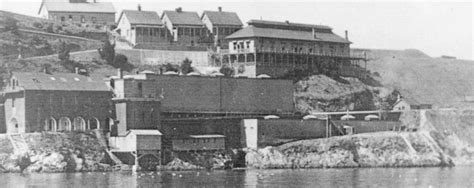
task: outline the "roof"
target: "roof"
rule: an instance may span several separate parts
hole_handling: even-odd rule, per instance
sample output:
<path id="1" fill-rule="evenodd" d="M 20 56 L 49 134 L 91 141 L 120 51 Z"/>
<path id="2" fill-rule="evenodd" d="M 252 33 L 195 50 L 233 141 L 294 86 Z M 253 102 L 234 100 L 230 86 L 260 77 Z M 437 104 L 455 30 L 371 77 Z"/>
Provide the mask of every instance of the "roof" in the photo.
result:
<path id="1" fill-rule="evenodd" d="M 15 77 L 19 82 L 19 86 L 25 90 L 45 90 L 78 91 L 110 91 L 104 80 L 105 77 L 99 75 L 95 75 L 87 76 L 71 73 L 59 73 L 49 74 L 41 72 L 13 72 L 11 77 Z"/>
<path id="2" fill-rule="evenodd" d="M 85 3 L 71 3 L 67 0 L 59 0 L 53 1 L 43 0 L 39 10 L 40 12 L 43 5 L 50 12 L 83 12 L 104 13 L 115 13 L 114 5 L 110 2 Z"/>
<path id="3" fill-rule="evenodd" d="M 214 134 L 198 135 L 192 135 L 178 134 L 180 135 L 176 135 L 172 138 L 177 139 L 184 139 L 195 138 L 199 139 L 204 138 L 225 138 L 225 136 L 224 135 Z"/>
<path id="4" fill-rule="evenodd" d="M 296 29 L 297 27 L 300 28 L 306 28 L 310 29 L 314 28 L 319 29 L 331 30 L 332 28 L 328 26 L 322 25 L 307 24 L 299 23 L 295 23 L 287 21 L 285 22 L 272 21 L 264 20 L 250 20 L 247 25 L 271 26 L 283 26 L 291 29 L 292 28 Z"/>
<path id="5" fill-rule="evenodd" d="M 337 42 L 335 43 L 349 43 L 351 42 L 333 33 L 320 32 L 316 32 L 316 38 L 314 38 L 313 33 L 306 31 L 288 30 L 284 29 L 266 28 L 261 28 L 253 26 L 249 26 L 236 32 L 225 38 L 228 39 L 251 38 L 256 37 L 275 38 L 295 40 L 312 41 Z"/>
<path id="6" fill-rule="evenodd" d="M 161 132 L 155 129 L 145 130 L 147 129 L 131 129 L 130 128 L 129 133 L 137 135 L 160 135 L 161 137 L 162 133 Z"/>
<path id="7" fill-rule="evenodd" d="M 211 134 L 207 134 L 209 135 L 189 135 L 189 137 L 194 138 L 225 138 L 225 136 L 223 135 Z"/>
<path id="8" fill-rule="evenodd" d="M 157 13 L 153 11 L 147 11 L 129 10 L 123 10 L 118 20 L 119 23 L 123 15 L 126 15 L 127 18 L 130 23 L 130 24 L 135 25 L 163 25 L 161 19 Z"/>
<path id="9" fill-rule="evenodd" d="M 197 12 L 193 12 L 179 11 L 181 12 L 173 11 L 163 11 L 162 19 L 163 18 L 165 14 L 169 19 L 173 25 L 186 25 L 203 26 L 204 24 L 201 20 Z"/>
<path id="10" fill-rule="evenodd" d="M 208 17 L 212 24 L 217 25 L 224 25 L 239 26 L 243 26 L 243 23 L 235 12 L 231 12 L 215 11 L 204 11 L 202 15 L 202 18 L 205 14 Z"/>

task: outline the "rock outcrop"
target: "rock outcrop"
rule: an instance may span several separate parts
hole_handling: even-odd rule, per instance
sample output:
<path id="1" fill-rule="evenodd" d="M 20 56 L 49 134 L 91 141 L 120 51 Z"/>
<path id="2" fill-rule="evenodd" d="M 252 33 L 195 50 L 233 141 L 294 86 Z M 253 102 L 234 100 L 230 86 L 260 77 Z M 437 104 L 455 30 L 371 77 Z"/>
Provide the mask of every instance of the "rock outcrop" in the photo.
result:
<path id="1" fill-rule="evenodd" d="M 336 137 L 321 139 L 299 141 L 286 144 L 276 147 L 271 147 L 255 150 L 251 150 L 247 153 L 246 160 L 248 167 L 261 168 L 327 168 L 350 167 L 402 167 L 425 166 L 448 166 L 451 164 L 450 159 L 443 156 L 442 152 L 434 151 L 426 140 L 417 138 L 422 137 L 421 133 L 407 133 L 385 132 L 371 133 L 357 135 Z"/>
<path id="2" fill-rule="evenodd" d="M 16 153 L 12 151 L 15 149 L 8 149 L 2 148 L 0 151 L 0 170 L 7 172 L 43 173 L 54 172 L 68 172 L 91 171 L 106 171 L 111 170 L 110 165 L 100 163 L 104 157 L 104 149 L 99 144 L 94 134 L 86 132 L 70 132 L 68 133 L 32 133 L 23 135 L 24 138 L 29 147 L 29 151 L 25 153 Z M 5 141 L 4 144 L 11 144 Z"/>

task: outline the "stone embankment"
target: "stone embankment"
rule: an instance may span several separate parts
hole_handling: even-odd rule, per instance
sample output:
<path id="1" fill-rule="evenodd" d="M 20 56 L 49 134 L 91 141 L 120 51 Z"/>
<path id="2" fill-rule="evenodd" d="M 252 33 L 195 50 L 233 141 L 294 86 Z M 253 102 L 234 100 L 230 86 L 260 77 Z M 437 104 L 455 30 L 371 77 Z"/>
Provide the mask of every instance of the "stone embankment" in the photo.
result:
<path id="1" fill-rule="evenodd" d="M 462 118 L 472 118 L 471 113 L 462 112 L 432 111 L 422 111 L 421 114 L 416 115 L 411 119 L 404 120 L 406 124 L 417 124 L 415 125 L 407 125 L 407 127 L 417 127 L 416 132 L 383 132 L 360 134 L 312 140 L 305 140 L 289 143 L 276 147 L 270 147 L 254 150 L 247 150 L 246 161 L 247 167 L 256 168 L 329 168 L 352 167 L 414 167 L 437 166 L 450 166 L 457 165 L 474 164 L 474 149 L 469 140 L 459 137 L 456 133 L 460 134 L 458 127 L 463 126 L 463 134 L 467 131 L 472 131 L 474 122 L 463 121 Z M 441 124 L 451 123 L 452 124 L 443 126 Z"/>

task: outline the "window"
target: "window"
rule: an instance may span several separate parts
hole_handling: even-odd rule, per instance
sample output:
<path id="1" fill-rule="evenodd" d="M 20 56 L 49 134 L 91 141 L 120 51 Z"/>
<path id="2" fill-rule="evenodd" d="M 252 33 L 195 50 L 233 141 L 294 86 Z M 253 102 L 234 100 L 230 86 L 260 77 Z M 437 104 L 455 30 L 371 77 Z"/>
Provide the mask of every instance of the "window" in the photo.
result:
<path id="1" fill-rule="evenodd" d="M 311 53 L 313 52 L 313 49 L 311 48 L 309 48 L 308 52 Z"/>
<path id="2" fill-rule="evenodd" d="M 93 21 L 91 22 L 95 24 L 97 20 L 96 21 L 96 17 L 92 17 L 91 19 Z"/>
<path id="3" fill-rule="evenodd" d="M 81 17 L 81 23 L 85 23 L 85 21 L 86 21 L 84 16 L 82 14 Z"/>
<path id="4" fill-rule="evenodd" d="M 61 18 L 62 23 L 63 22 L 65 21 L 65 17 L 63 15 Z"/>
<path id="5" fill-rule="evenodd" d="M 250 41 L 246 41 L 246 48 L 249 49 L 250 49 Z"/>
<path id="6" fill-rule="evenodd" d="M 72 15 L 69 15 L 68 19 L 69 17 L 69 21 L 72 21 L 73 18 Z"/>
<path id="7" fill-rule="evenodd" d="M 237 42 L 233 42 L 233 49 L 236 50 L 237 50 Z"/>
<path id="8" fill-rule="evenodd" d="M 138 83 L 138 87 L 137 85 L 138 89 L 138 96 L 140 96 L 141 98 L 142 94 L 142 83 Z"/>

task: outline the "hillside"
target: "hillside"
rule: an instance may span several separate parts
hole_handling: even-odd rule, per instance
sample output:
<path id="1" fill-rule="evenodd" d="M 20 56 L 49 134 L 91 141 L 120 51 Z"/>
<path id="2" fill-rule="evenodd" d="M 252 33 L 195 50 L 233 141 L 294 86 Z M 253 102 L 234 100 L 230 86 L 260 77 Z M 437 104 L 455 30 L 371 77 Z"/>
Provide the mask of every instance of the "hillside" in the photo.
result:
<path id="1" fill-rule="evenodd" d="M 29 57 L 49 55 L 56 53 L 58 46 L 63 42 L 68 43 L 68 48 L 72 51 L 79 51 L 91 49 L 97 49 L 101 44 L 101 39 L 107 39 L 107 33 L 103 28 L 94 26 L 82 27 L 81 26 L 68 23 L 61 23 L 35 17 L 28 16 L 4 11 L 0 11 L 0 55 L 2 61 L 9 61 L 16 58 L 20 55 L 23 57 Z"/>
<path id="2" fill-rule="evenodd" d="M 379 81 L 386 86 L 395 88 L 401 92 L 404 96 L 420 102 L 433 104 L 439 107 L 453 107 L 466 105 L 465 99 L 474 96 L 474 85 L 472 72 L 474 71 L 474 61 L 437 58 L 432 58 L 422 52 L 415 50 L 386 50 L 364 49 L 355 49 L 355 51 L 361 50 L 366 51 L 370 60 L 366 65 L 371 72 L 380 74 Z"/>

